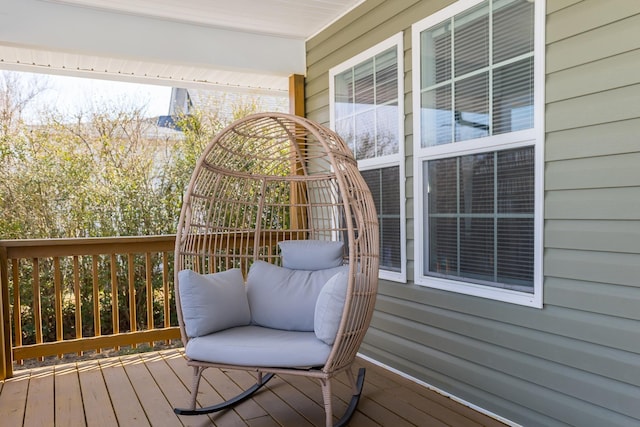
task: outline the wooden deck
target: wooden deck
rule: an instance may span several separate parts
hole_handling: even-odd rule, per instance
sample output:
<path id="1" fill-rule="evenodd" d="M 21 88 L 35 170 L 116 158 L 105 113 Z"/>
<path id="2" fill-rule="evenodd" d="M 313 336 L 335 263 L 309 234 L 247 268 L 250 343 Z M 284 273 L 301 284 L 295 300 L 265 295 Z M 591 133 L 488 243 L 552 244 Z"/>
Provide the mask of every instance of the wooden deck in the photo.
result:
<path id="1" fill-rule="evenodd" d="M 16 371 L 13 378 L 0 383 L 0 425 L 7 426 L 196 426 L 323 426 L 324 422 L 321 389 L 317 381 L 293 376 L 275 378 L 251 399 L 230 410 L 208 416 L 176 416 L 171 409 L 175 406 L 184 406 L 188 403 L 192 369 L 186 366 L 181 349 L 168 350 L 109 358 Z M 357 411 L 351 421 L 350 426 L 457 426 L 504 426 L 501 423 L 392 373 L 362 360 L 358 360 L 358 364 L 367 368 L 364 392 Z M 234 395 L 254 383 L 254 377 L 247 372 L 206 369 L 198 403 L 209 405 Z M 350 397 L 350 390 L 344 377 L 340 375 L 334 383 L 334 410 L 341 415 Z"/>

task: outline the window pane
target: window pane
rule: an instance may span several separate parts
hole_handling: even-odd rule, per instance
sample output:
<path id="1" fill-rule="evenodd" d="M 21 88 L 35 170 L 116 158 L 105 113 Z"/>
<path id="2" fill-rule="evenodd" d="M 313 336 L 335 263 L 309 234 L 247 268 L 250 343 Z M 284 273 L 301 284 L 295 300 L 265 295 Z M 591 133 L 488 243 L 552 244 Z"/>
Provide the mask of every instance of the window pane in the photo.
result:
<path id="1" fill-rule="evenodd" d="M 455 76 L 458 77 L 468 73 L 485 67 L 489 65 L 489 11 L 488 2 L 483 2 L 481 5 L 466 12 L 458 15 L 454 17 L 454 58 Z"/>
<path id="2" fill-rule="evenodd" d="M 381 269 L 393 271 L 401 271 L 401 267 L 400 217 L 399 166 L 385 168 L 368 170 L 361 172 L 372 194 L 377 211 L 380 231 L 380 265 Z"/>
<path id="3" fill-rule="evenodd" d="M 380 213 L 383 215 L 400 215 L 400 199 L 399 195 L 400 185 L 400 175 L 399 166 L 391 167 L 380 169 L 380 178 L 382 182 L 383 192 L 380 207 Z"/>
<path id="4" fill-rule="evenodd" d="M 355 132 L 356 148 L 354 154 L 357 159 L 363 159 L 372 158 L 376 156 L 375 137 L 375 110 L 371 110 L 364 113 L 358 114 L 355 118 Z"/>
<path id="5" fill-rule="evenodd" d="M 428 213 L 425 218 L 429 251 L 425 264 L 430 270 L 424 274 L 453 276 L 490 286 L 513 288 L 527 292 L 532 292 L 534 251 L 534 147 L 515 149 L 435 160 L 425 162 Z"/>
<path id="6" fill-rule="evenodd" d="M 400 233 L 400 217 L 383 217 L 380 224 L 380 240 L 381 244 L 380 253 L 380 268 L 386 270 L 397 272 L 400 272 L 402 268 Z"/>
<path id="7" fill-rule="evenodd" d="M 352 70 L 348 70 L 335 76 L 335 100 L 336 104 L 349 105 L 353 103 L 353 75 Z"/>
<path id="8" fill-rule="evenodd" d="M 533 58 L 527 58 L 519 62 L 496 68 L 493 74 L 494 81 L 493 92 L 493 133 L 498 134 L 533 128 L 534 79 L 533 70 Z"/>
<path id="9" fill-rule="evenodd" d="M 456 214 L 458 211 L 458 180 L 457 176 L 458 162 L 458 158 L 447 158 L 449 159 L 436 160 L 428 162 L 428 179 L 425 184 L 428 189 L 428 209 L 430 213 L 436 214 Z"/>
<path id="10" fill-rule="evenodd" d="M 376 130 L 377 156 L 397 154 L 399 150 L 399 137 L 398 133 L 399 129 L 398 105 L 385 105 L 376 109 Z"/>
<path id="11" fill-rule="evenodd" d="M 439 217 L 434 216 L 429 219 L 428 237 L 429 235 L 429 272 L 437 275 L 454 276 L 458 276 L 458 261 L 457 257 L 458 251 L 458 218 Z"/>
<path id="12" fill-rule="evenodd" d="M 483 73 L 472 77 L 464 79 L 456 83 L 455 88 L 455 140 L 460 141 L 488 136 L 489 134 L 489 73 Z"/>
<path id="13" fill-rule="evenodd" d="M 533 214 L 535 206 L 534 191 L 534 165 L 535 153 L 533 147 L 529 147 L 517 150 L 509 150 L 498 152 L 497 160 L 498 166 L 498 213 Z"/>
<path id="14" fill-rule="evenodd" d="M 347 116 L 347 118 L 343 120 L 337 120 L 335 126 L 335 130 L 344 140 L 352 151 L 355 152 L 355 132 L 354 125 L 352 117 Z"/>
<path id="15" fill-rule="evenodd" d="M 423 147 L 445 144 L 452 142 L 452 132 L 451 89 L 451 85 L 445 85 L 432 90 L 427 91 L 422 94 L 421 122 L 422 135 L 421 139 Z"/>
<path id="16" fill-rule="evenodd" d="M 495 234 L 493 218 L 474 218 L 466 216 L 460 220 L 460 269 L 458 275 L 464 278 L 490 282 L 494 282 L 494 236 Z"/>
<path id="17" fill-rule="evenodd" d="M 382 185 L 380 177 L 380 169 L 375 169 L 371 170 L 360 171 L 371 192 L 373 197 L 376 210 L 378 214 L 381 212 L 381 208 L 380 204 L 382 199 Z"/>
<path id="18" fill-rule="evenodd" d="M 376 83 L 376 105 L 387 104 L 387 103 L 397 105 L 398 101 L 398 82 L 397 53 L 395 48 L 388 50 L 381 54 L 375 57 L 376 69 L 376 74 L 375 79 Z"/>
<path id="19" fill-rule="evenodd" d="M 373 59 L 362 63 L 355 67 L 354 66 L 355 89 L 355 98 L 356 108 L 360 110 L 361 109 L 367 105 L 374 105 L 374 84 L 373 63 Z"/>
<path id="20" fill-rule="evenodd" d="M 508 1 L 494 2 L 493 27 L 493 62 L 496 64 L 505 60 L 533 51 L 534 47 L 534 3 L 517 0 L 506 0 Z"/>
<path id="21" fill-rule="evenodd" d="M 451 78 L 451 27 L 450 20 L 446 22 L 421 33 L 421 67 L 422 71 L 421 78 L 421 88 L 426 88 L 438 83 L 445 82 Z"/>
<path id="22" fill-rule="evenodd" d="M 465 156 L 460 158 L 460 170 L 459 174 L 460 178 L 460 210 L 465 214 L 493 213 L 494 209 L 494 153 L 487 153 L 473 156 Z"/>
<path id="23" fill-rule="evenodd" d="M 533 218 L 502 218 L 498 220 L 498 234 L 497 281 L 506 284 L 517 285 L 519 290 L 527 291 L 527 289 L 532 288 L 534 268 L 533 264 L 534 260 L 534 224 Z"/>
<path id="24" fill-rule="evenodd" d="M 422 127 L 421 146 L 428 147 L 458 141 L 462 141 L 533 128 L 534 81 L 533 76 L 533 4 L 522 0 L 493 0 L 491 4 L 493 15 L 490 22 L 490 2 L 486 1 L 475 7 L 421 33 L 421 123 Z M 504 61 L 525 55 L 522 60 L 505 64 Z M 455 78 L 450 73 L 452 61 L 455 72 Z M 452 122 L 454 127 L 453 132 L 447 128 Z M 449 91 L 454 86 L 453 101 Z M 493 59 L 489 59 L 489 51 L 493 52 Z M 453 34 L 449 31 L 453 24 Z"/>

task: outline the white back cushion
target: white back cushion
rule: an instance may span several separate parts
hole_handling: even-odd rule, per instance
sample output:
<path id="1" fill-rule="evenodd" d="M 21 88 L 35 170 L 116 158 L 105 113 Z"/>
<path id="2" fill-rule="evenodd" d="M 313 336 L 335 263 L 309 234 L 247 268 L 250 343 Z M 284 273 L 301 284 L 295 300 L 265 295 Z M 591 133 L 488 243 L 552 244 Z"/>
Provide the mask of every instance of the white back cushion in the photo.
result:
<path id="1" fill-rule="evenodd" d="M 316 303 L 314 319 L 314 330 L 317 338 L 329 345 L 333 345 L 337 334 L 342 317 L 347 292 L 348 280 L 348 272 L 344 271 L 336 274 L 330 278 L 322 289 L 319 295 Z"/>
<path id="2" fill-rule="evenodd" d="M 198 337 L 222 330 L 238 326 L 250 325 L 251 317 L 246 290 L 241 270 L 235 268 L 225 271 L 206 275 L 202 275 L 191 270 L 183 270 L 178 273 L 180 302 L 186 331 L 188 337 Z"/>
<path id="3" fill-rule="evenodd" d="M 251 313 L 252 323 L 261 326 L 278 329 L 294 331 L 314 331 L 314 320 L 316 303 L 319 293 L 329 278 L 341 271 L 347 271 L 349 266 L 343 266 L 316 271 L 300 270 L 294 270 L 278 266 L 262 261 L 255 261 L 250 268 L 247 280 L 247 294 Z"/>
<path id="4" fill-rule="evenodd" d="M 338 267 L 343 264 L 343 242 L 337 241 L 303 240 L 289 240 L 278 243 L 281 250 L 282 262 L 283 267 L 299 270 L 318 270 Z"/>

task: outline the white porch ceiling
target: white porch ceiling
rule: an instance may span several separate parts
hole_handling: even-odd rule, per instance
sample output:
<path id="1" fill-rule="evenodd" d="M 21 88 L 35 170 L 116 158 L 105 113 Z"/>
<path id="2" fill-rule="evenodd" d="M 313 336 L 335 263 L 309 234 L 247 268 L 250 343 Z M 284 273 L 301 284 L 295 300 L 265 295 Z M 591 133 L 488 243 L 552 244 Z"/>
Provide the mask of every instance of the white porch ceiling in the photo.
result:
<path id="1" fill-rule="evenodd" d="M 287 91 L 289 74 L 305 74 L 305 41 L 356 6 L 364 0 L 0 0 L 0 69 L 9 69 L 133 81 L 148 81 L 174 86 L 204 86 L 211 85 L 258 90 Z"/>
<path id="2" fill-rule="evenodd" d="M 137 15 L 221 28 L 304 39 L 309 37 L 362 1 L 358 0 L 193 0 L 44 0 L 52 3 L 67 4 Z"/>

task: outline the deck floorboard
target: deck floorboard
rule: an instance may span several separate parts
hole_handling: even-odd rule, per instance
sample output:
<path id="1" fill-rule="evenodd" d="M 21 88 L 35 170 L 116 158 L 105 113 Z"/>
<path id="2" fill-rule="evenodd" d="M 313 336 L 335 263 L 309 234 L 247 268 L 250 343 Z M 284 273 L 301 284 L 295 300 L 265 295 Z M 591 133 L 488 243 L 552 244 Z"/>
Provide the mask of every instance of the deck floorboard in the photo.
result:
<path id="1" fill-rule="evenodd" d="M 252 398 L 232 409 L 213 414 L 196 416 L 178 416 L 172 411 L 175 406 L 184 407 L 189 405 L 192 369 L 186 365 L 181 348 L 19 370 L 13 378 L 0 382 L 0 424 L 15 426 L 114 426 L 153 427 L 212 426 L 231 427 L 324 426 L 324 413 L 321 388 L 318 380 L 297 376 L 277 376 Z M 387 426 L 394 427 L 414 426 L 499 427 L 502 423 L 371 363 L 358 359 L 355 368 L 366 367 L 367 372 L 364 390 L 359 406 L 349 425 L 355 427 Z M 211 405 L 233 397 L 256 381 L 255 373 L 241 371 L 206 369 L 203 375 L 197 400 L 198 407 Z M 346 409 L 351 391 L 347 378 L 342 375 L 332 382 L 334 411 L 337 417 Z"/>

